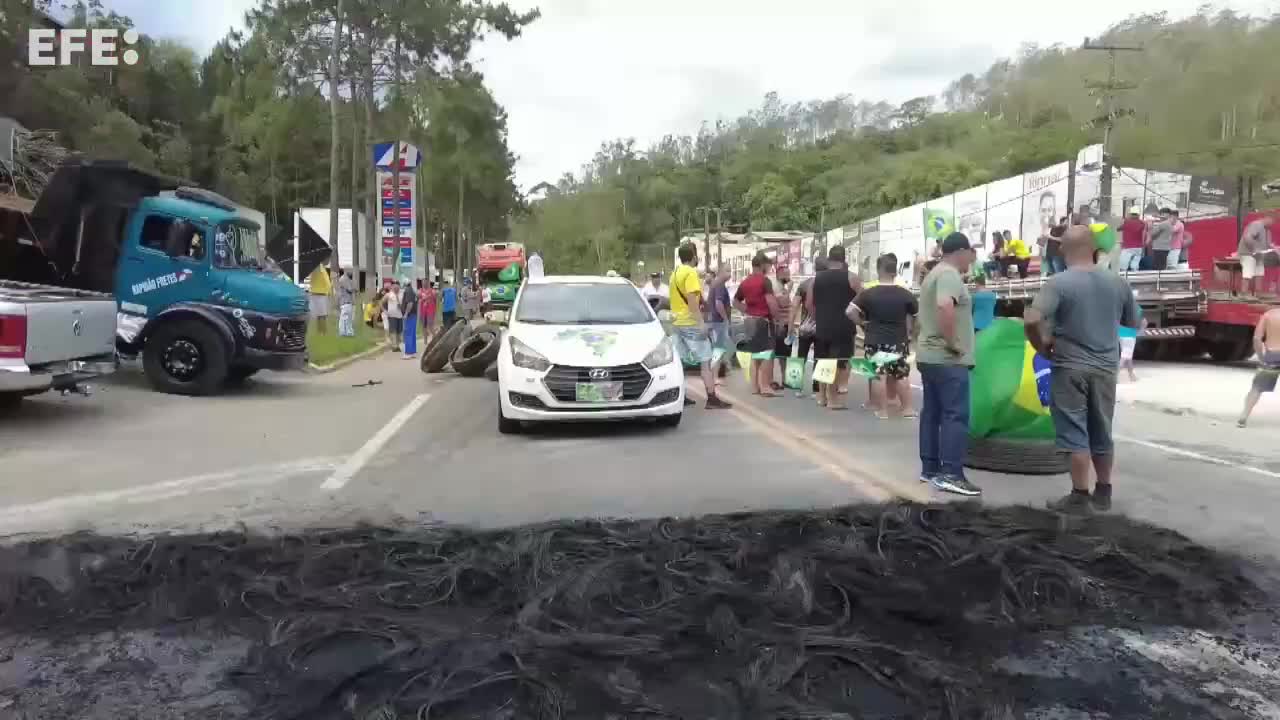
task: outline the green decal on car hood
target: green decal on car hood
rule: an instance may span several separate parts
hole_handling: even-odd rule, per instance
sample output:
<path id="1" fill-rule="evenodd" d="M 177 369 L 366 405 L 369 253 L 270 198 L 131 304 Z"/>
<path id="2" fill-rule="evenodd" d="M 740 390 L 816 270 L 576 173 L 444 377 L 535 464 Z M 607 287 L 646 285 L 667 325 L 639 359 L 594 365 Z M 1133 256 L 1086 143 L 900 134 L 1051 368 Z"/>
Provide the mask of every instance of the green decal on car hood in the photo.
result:
<path id="1" fill-rule="evenodd" d="M 556 342 L 581 342 L 585 345 L 598 357 L 604 357 L 616 343 L 618 335 L 617 331 L 580 328 L 572 328 L 560 331 L 555 336 Z"/>

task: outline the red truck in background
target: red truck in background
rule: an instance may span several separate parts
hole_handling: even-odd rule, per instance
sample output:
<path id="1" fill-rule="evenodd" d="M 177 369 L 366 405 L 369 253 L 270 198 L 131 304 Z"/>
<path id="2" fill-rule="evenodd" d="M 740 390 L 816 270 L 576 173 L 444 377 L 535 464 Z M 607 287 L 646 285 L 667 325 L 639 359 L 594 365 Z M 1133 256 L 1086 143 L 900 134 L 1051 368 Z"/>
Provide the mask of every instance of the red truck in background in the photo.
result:
<path id="1" fill-rule="evenodd" d="M 1246 360 L 1253 355 L 1252 334 L 1258 320 L 1263 313 L 1280 304 L 1280 298 L 1273 296 L 1259 299 L 1241 296 L 1243 284 L 1237 263 L 1222 262 L 1235 257 L 1241 229 L 1264 213 L 1254 212 L 1245 216 L 1240 224 L 1234 215 L 1187 222 L 1186 229 L 1193 235 L 1193 243 L 1189 251 L 1189 268 L 1198 273 L 1206 298 L 1203 310 L 1194 318 L 1187 318 L 1196 328 L 1194 342 L 1158 343 L 1170 346 L 1163 352 L 1157 349 L 1151 354 L 1160 359 L 1198 356 L 1200 352 L 1208 352 L 1215 361 L 1234 362 Z M 1264 287 L 1274 289 L 1280 280 L 1280 268 L 1266 268 Z"/>

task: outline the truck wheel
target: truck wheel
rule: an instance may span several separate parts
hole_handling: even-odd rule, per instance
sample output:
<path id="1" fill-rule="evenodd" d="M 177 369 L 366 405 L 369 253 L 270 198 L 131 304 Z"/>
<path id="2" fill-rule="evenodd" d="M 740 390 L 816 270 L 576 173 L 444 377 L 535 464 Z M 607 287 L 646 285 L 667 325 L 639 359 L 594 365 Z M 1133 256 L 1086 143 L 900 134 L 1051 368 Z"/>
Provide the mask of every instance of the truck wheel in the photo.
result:
<path id="1" fill-rule="evenodd" d="M 1253 354 L 1252 337 L 1232 340 L 1224 340 L 1213 342 L 1210 346 L 1210 356 L 1216 362 L 1239 362 L 1247 359 Z"/>
<path id="2" fill-rule="evenodd" d="M 486 367 L 497 360 L 500 344 L 500 334 L 490 329 L 481 329 L 471 335 L 456 349 L 451 358 L 450 362 L 456 372 L 465 377 L 481 377 Z"/>
<path id="3" fill-rule="evenodd" d="M 16 410 L 21 403 L 24 396 L 18 393 L 0 393 L 0 411 L 7 411 Z"/>
<path id="4" fill-rule="evenodd" d="M 155 388 L 167 393 L 200 396 L 215 394 L 221 390 L 228 375 L 228 351 L 222 337 L 205 322 L 197 320 L 180 320 L 162 325 L 147 339 L 143 354 L 144 371 Z"/>
<path id="5" fill-rule="evenodd" d="M 439 335 L 422 355 L 419 368 L 425 373 L 438 373 L 444 369 L 454 351 L 461 343 L 468 331 L 468 326 L 464 321 L 459 321 Z"/>
<path id="6" fill-rule="evenodd" d="M 964 465 L 974 469 L 1010 474 L 1029 475 L 1050 475 L 1068 473 L 1070 468 L 1070 457 L 1065 453 L 1059 452 L 1052 440 L 1030 440 L 987 437 L 971 439 Z"/>

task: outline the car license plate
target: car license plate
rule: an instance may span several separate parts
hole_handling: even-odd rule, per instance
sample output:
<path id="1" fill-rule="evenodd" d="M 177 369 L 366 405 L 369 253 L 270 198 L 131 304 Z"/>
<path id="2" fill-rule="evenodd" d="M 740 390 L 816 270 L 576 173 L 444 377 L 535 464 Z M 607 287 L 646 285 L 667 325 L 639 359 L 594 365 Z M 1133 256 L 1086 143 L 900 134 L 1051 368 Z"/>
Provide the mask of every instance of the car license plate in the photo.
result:
<path id="1" fill-rule="evenodd" d="M 577 383 L 575 396 L 578 402 L 598 403 L 607 402 L 615 402 L 622 399 L 623 386 L 622 382 L 603 382 L 599 383 Z"/>

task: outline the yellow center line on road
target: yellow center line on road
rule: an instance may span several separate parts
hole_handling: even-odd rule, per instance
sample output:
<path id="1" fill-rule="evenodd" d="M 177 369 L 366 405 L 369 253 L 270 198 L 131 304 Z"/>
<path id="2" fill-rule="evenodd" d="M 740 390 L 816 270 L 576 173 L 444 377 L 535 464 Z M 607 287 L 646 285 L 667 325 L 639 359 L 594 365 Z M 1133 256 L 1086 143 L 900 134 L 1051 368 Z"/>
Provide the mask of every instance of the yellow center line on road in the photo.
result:
<path id="1" fill-rule="evenodd" d="M 728 411 L 750 428 L 788 450 L 801 459 L 827 472 L 840 481 L 853 486 L 871 501 L 882 502 L 897 498 L 902 498 L 918 502 L 929 502 L 931 498 L 928 492 L 914 483 L 885 481 L 878 476 L 876 469 L 857 461 L 847 453 L 832 445 L 798 431 L 763 411 L 735 398 L 721 388 L 717 392 L 727 401 L 733 403 L 733 408 Z M 686 392 L 701 403 L 706 400 L 704 392 L 687 387 Z"/>

